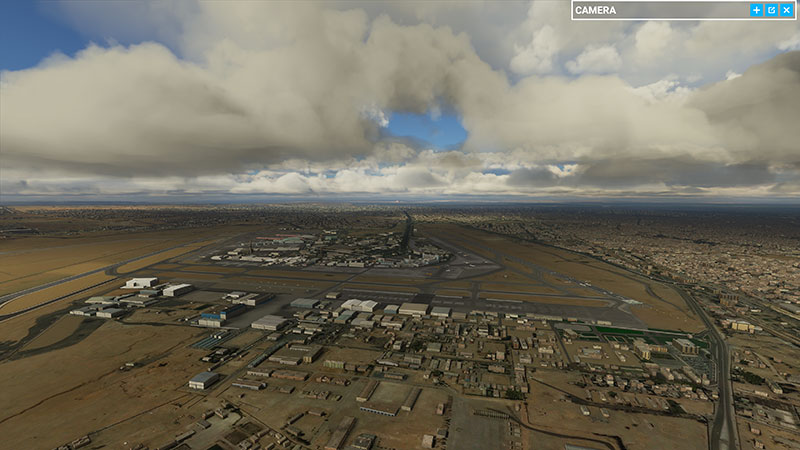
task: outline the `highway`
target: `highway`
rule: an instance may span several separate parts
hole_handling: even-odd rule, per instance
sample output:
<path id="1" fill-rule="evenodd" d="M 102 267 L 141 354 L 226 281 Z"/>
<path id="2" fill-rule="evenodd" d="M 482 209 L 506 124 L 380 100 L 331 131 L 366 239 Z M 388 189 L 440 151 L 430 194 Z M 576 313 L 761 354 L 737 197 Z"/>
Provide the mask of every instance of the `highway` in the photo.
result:
<path id="1" fill-rule="evenodd" d="M 701 319 L 709 331 L 710 344 L 714 360 L 717 364 L 717 381 L 719 389 L 719 399 L 709 434 L 709 449 L 714 450 L 738 450 L 738 431 L 736 423 L 730 374 L 730 354 L 728 346 L 724 338 L 703 309 L 692 296 L 688 294 L 681 289 L 677 288 L 686 302 Z"/>

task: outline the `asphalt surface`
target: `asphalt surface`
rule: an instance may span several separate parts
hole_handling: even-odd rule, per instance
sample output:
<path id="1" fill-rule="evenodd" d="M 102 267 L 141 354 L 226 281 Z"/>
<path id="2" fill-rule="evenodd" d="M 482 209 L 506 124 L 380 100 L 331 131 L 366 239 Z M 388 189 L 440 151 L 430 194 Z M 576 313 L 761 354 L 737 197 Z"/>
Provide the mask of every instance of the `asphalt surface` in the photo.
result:
<path id="1" fill-rule="evenodd" d="M 719 390 L 719 399 L 709 434 L 709 449 L 714 450 L 738 450 L 738 432 L 733 405 L 732 387 L 730 377 L 730 355 L 728 346 L 720 332 L 716 328 L 700 305 L 691 296 L 682 290 L 678 289 L 685 301 L 701 319 L 709 331 L 711 352 L 717 365 L 718 373 L 717 378 Z"/>

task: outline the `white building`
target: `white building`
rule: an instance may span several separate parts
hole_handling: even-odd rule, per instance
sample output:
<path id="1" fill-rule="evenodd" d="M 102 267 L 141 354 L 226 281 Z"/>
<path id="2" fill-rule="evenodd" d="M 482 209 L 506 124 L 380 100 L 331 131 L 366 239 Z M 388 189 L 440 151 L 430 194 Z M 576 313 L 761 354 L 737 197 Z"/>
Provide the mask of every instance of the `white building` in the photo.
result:
<path id="1" fill-rule="evenodd" d="M 201 372 L 191 379 L 188 384 L 190 388 L 195 389 L 201 390 L 205 390 L 216 382 L 220 377 L 219 373 L 211 372 Z"/>
<path id="2" fill-rule="evenodd" d="M 346 310 L 349 310 L 361 312 L 367 312 L 372 313 L 379 303 L 371 300 L 367 300 L 349 299 L 343 303 L 341 307 Z"/>
<path id="3" fill-rule="evenodd" d="M 169 297 L 177 297 L 193 290 L 195 288 L 190 284 L 179 284 L 175 285 L 171 285 L 167 287 L 163 290 L 163 295 Z"/>
<path id="4" fill-rule="evenodd" d="M 154 286 L 158 284 L 158 277 L 151 277 L 149 278 L 134 278 L 126 282 L 122 289 L 138 289 L 149 288 Z"/>

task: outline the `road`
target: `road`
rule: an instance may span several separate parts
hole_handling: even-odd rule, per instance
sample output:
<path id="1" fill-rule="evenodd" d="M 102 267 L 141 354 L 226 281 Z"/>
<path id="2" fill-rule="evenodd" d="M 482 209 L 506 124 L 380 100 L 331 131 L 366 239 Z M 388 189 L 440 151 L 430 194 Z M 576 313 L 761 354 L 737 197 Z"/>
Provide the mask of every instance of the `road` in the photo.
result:
<path id="1" fill-rule="evenodd" d="M 709 331 L 710 345 L 714 359 L 717 364 L 717 379 L 719 390 L 719 399 L 709 434 L 709 449 L 714 450 L 738 450 L 738 432 L 733 405 L 732 387 L 730 377 L 730 354 L 728 346 L 721 334 L 703 309 L 691 295 L 678 288 L 678 290 L 686 302 L 701 319 Z"/>

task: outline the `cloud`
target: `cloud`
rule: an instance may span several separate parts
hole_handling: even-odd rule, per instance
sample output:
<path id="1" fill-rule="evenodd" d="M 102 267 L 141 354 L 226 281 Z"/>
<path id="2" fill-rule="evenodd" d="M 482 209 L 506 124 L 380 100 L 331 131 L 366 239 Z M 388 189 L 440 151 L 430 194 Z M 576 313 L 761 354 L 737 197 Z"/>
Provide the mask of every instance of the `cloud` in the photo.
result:
<path id="1" fill-rule="evenodd" d="M 567 1 L 513 5 L 514 15 L 493 3 L 393 3 L 177 2 L 173 4 L 118 2 L 91 7 L 79 1 L 62 4 L 70 21 L 101 33 L 122 30 L 126 39 L 143 41 L 106 46 L 92 45 L 73 56 L 57 55 L 30 69 L 2 73 L 0 184 L 5 195 L 165 193 L 169 192 L 304 195 L 397 194 L 446 196 L 490 193 L 506 195 L 627 195 L 631 192 L 712 195 L 789 195 L 798 184 L 798 113 L 800 101 L 799 52 L 775 53 L 797 35 L 797 24 L 776 24 L 768 30 L 756 24 L 572 23 Z M 444 110 L 457 114 L 469 134 L 461 149 L 439 152 L 385 135 L 393 111 L 424 113 Z M 487 15 L 488 30 L 480 30 L 480 16 Z"/>
<path id="2" fill-rule="evenodd" d="M 513 71 L 518 74 L 527 75 L 535 73 L 542 74 L 551 72 L 554 68 L 554 59 L 559 50 L 559 44 L 557 35 L 553 27 L 549 26 L 545 26 L 540 29 L 535 31 L 529 44 L 525 46 L 515 46 L 515 55 L 511 61 L 510 66 Z"/>
<path id="3" fill-rule="evenodd" d="M 573 60 L 566 63 L 566 67 L 570 73 L 577 74 L 589 73 L 600 74 L 605 74 L 617 71 L 622 65 L 622 60 L 618 52 L 614 46 L 610 45 L 602 46 L 590 46 Z"/>

